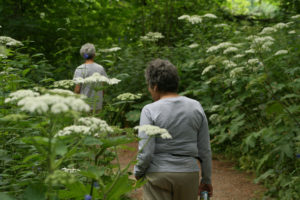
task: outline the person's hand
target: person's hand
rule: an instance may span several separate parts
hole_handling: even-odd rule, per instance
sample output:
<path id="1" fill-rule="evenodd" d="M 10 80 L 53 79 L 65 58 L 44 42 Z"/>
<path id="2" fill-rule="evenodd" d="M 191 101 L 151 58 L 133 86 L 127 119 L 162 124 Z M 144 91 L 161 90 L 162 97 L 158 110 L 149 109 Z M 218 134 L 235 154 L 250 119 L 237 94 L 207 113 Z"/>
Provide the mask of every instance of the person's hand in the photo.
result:
<path id="1" fill-rule="evenodd" d="M 212 184 L 205 184 L 201 183 L 199 186 L 198 196 L 199 195 L 200 195 L 202 191 L 207 191 L 210 198 L 211 197 L 213 196 L 213 189 Z"/>

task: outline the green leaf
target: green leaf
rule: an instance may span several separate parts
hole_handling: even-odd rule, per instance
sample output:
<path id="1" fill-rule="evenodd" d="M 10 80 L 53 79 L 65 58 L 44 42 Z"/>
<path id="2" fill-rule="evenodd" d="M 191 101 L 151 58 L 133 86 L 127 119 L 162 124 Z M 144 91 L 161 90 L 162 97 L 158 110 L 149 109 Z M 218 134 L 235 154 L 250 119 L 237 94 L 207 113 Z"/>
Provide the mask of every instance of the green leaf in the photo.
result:
<path id="1" fill-rule="evenodd" d="M 22 71 L 22 75 L 25 76 L 31 71 L 31 68 L 28 68 Z"/>
<path id="2" fill-rule="evenodd" d="M 28 187 L 25 191 L 23 200 L 42 200 L 46 199 L 46 193 L 47 189 L 46 186 L 41 183 L 37 184 L 33 184 L 29 186 Z"/>
<path id="3" fill-rule="evenodd" d="M 54 144 L 54 151 L 56 154 L 57 155 L 61 155 L 61 156 L 65 155 L 68 151 L 68 147 L 67 146 L 63 141 L 57 140 L 56 140 Z"/>
<path id="4" fill-rule="evenodd" d="M 1 192 L 0 195 L 0 199 L 3 200 L 16 200 L 16 199 L 6 194 Z"/>
<path id="5" fill-rule="evenodd" d="M 269 177 L 274 177 L 275 176 L 274 169 L 269 169 L 269 170 L 265 172 L 265 173 L 261 175 L 253 181 L 256 183 L 258 183 L 263 180 L 264 180 Z"/>
<path id="6" fill-rule="evenodd" d="M 123 144 L 127 144 L 132 142 L 136 140 L 133 138 L 131 138 L 127 136 L 117 136 L 119 137 L 115 137 L 103 139 L 100 140 L 103 142 L 102 148 L 107 148 L 120 145 Z"/>
<path id="7" fill-rule="evenodd" d="M 273 102 L 269 104 L 268 104 L 266 108 L 266 111 L 267 115 L 271 115 L 276 114 L 276 115 L 284 113 L 283 112 L 283 106 L 278 102 Z"/>
<path id="8" fill-rule="evenodd" d="M 125 114 L 127 120 L 130 121 L 135 122 L 139 121 L 140 117 L 140 111 L 136 110 L 132 110 L 134 111 L 131 111 L 127 113 L 126 112 L 126 116 Z"/>
<path id="9" fill-rule="evenodd" d="M 293 158 L 293 150 L 291 146 L 289 145 L 291 144 L 285 144 L 280 146 L 277 148 L 287 156 L 287 157 L 292 158 Z"/>
<path id="10" fill-rule="evenodd" d="M 103 144 L 101 140 L 98 138 L 93 137 L 89 136 L 88 136 L 84 138 L 83 144 L 86 145 L 93 145 L 91 146 L 96 145 L 100 145 L 101 146 Z"/>
<path id="11" fill-rule="evenodd" d="M 123 175 L 119 177 L 116 182 L 112 187 L 112 185 L 114 182 L 111 184 L 107 185 L 107 186 L 104 190 L 104 194 L 106 195 L 107 199 L 108 200 L 119 200 L 121 196 L 129 192 L 134 189 L 133 184 L 130 180 L 128 176 L 129 175 Z"/>

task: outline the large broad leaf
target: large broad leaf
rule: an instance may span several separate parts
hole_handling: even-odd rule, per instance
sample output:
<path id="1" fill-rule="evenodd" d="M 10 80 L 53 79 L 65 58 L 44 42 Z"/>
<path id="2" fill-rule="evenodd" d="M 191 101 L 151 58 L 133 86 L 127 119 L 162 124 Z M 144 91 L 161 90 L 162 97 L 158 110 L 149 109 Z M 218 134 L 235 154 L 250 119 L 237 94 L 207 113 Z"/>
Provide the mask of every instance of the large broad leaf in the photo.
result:
<path id="1" fill-rule="evenodd" d="M 284 144 L 278 147 L 279 152 L 280 151 L 286 155 L 287 157 L 292 158 L 293 158 L 293 150 L 290 144 Z"/>
<path id="2" fill-rule="evenodd" d="M 47 189 L 46 186 L 41 183 L 37 184 L 35 184 L 29 185 L 25 191 L 23 199 L 26 200 L 45 200 L 46 198 L 46 193 Z"/>
<path id="3" fill-rule="evenodd" d="M 139 121 L 140 117 L 140 111 L 136 110 L 131 111 L 129 112 L 125 115 L 127 120 L 130 121 L 135 122 Z"/>
<path id="4" fill-rule="evenodd" d="M 104 190 L 104 195 L 105 195 L 107 200 L 119 200 L 121 196 L 129 192 L 134 189 L 133 185 L 133 181 L 129 179 L 128 175 L 127 174 L 119 177 L 118 178 L 116 182 L 113 182 L 107 186 Z"/>
<path id="5" fill-rule="evenodd" d="M 88 136 L 84 138 L 83 144 L 86 145 L 102 145 L 103 144 L 101 140 L 99 138 L 91 137 L 93 136 Z"/>
<path id="6" fill-rule="evenodd" d="M 265 178 L 274 177 L 275 176 L 274 169 L 270 169 L 263 174 L 257 178 L 256 178 L 254 182 L 257 183 L 259 183 L 261 181 L 267 179 Z"/>
<path id="7" fill-rule="evenodd" d="M 75 182 L 77 183 L 67 184 L 65 189 L 59 191 L 59 198 L 62 199 L 73 199 L 80 200 L 84 199 L 85 195 L 89 194 L 90 192 L 90 184 L 85 185 L 80 182 Z M 96 198 L 100 196 L 96 194 L 98 192 L 94 189 L 93 197 L 95 197 L 92 199 L 98 199 Z"/>
<path id="8" fill-rule="evenodd" d="M 103 142 L 102 147 L 103 149 L 107 148 L 120 145 L 123 144 L 127 144 L 132 142 L 136 140 L 133 137 L 131 138 L 127 136 L 117 136 L 119 137 L 115 137 L 103 139 L 101 141 Z"/>
<path id="9" fill-rule="evenodd" d="M 14 200 L 16 199 L 4 193 L 0 193 L 0 199 L 3 200 Z"/>
<path id="10" fill-rule="evenodd" d="M 266 108 L 266 111 L 267 115 L 271 115 L 276 114 L 276 115 L 281 114 L 284 112 L 283 107 L 279 102 L 273 102 L 269 104 L 268 104 Z"/>
<path id="11" fill-rule="evenodd" d="M 63 141 L 59 140 L 55 140 L 55 143 L 53 144 L 54 148 L 54 151 L 56 154 L 57 155 L 63 156 L 64 155 L 68 152 L 68 148 L 67 146 Z"/>

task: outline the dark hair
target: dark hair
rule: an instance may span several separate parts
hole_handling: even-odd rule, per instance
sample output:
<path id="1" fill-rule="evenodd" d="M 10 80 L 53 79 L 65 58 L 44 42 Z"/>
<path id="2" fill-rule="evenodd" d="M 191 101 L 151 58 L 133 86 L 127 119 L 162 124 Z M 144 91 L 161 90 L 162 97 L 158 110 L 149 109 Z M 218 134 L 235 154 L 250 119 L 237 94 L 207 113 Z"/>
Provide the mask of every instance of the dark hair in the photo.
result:
<path id="1" fill-rule="evenodd" d="M 159 92 L 177 92 L 179 82 L 179 78 L 176 67 L 169 61 L 160 59 L 155 59 L 149 63 L 147 69 L 146 67 L 145 76 L 148 85 L 152 88 L 156 85 Z"/>

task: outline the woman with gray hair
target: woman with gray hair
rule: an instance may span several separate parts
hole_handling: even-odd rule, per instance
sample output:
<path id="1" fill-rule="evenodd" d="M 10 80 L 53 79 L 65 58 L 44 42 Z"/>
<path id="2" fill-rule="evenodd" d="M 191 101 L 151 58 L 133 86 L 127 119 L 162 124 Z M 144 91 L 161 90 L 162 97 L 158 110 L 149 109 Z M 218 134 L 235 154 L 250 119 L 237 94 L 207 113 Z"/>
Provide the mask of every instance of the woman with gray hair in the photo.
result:
<path id="1" fill-rule="evenodd" d="M 197 101 L 177 94 L 179 79 L 177 70 L 173 64 L 166 60 L 156 59 L 149 63 L 145 73 L 148 89 L 154 101 L 153 103 L 147 105 L 142 109 L 140 121 L 140 125 L 153 125 L 167 129 L 172 136 L 172 140 L 163 139 L 159 137 L 151 138 L 142 151 L 138 154 L 137 158 L 138 162 L 134 169 L 135 179 L 146 178 L 147 182 L 144 186 L 144 200 L 196 200 L 199 193 L 205 190 L 212 196 L 213 189 L 211 182 L 211 156 L 210 139 L 208 129 L 208 123 L 202 105 Z M 139 131 L 139 150 L 144 146 L 149 137 L 143 131 Z M 198 159 L 201 164 L 202 179 L 199 185 L 199 170 Z"/>
<path id="2" fill-rule="evenodd" d="M 76 68 L 73 79 L 80 78 L 78 77 L 85 78 L 86 78 L 93 75 L 94 73 L 98 73 L 102 75 L 107 77 L 107 75 L 104 68 L 100 65 L 94 62 L 94 58 L 96 54 L 95 46 L 91 43 L 87 43 L 82 46 L 80 50 L 80 54 L 85 60 L 85 62 L 81 65 Z M 95 98 L 94 98 L 96 94 L 97 97 L 97 103 L 96 110 L 100 110 L 102 108 L 103 100 L 103 91 L 101 91 L 95 92 L 91 85 L 87 84 L 76 84 L 74 92 L 79 94 L 79 93 L 84 95 L 91 99 L 92 102 Z"/>

